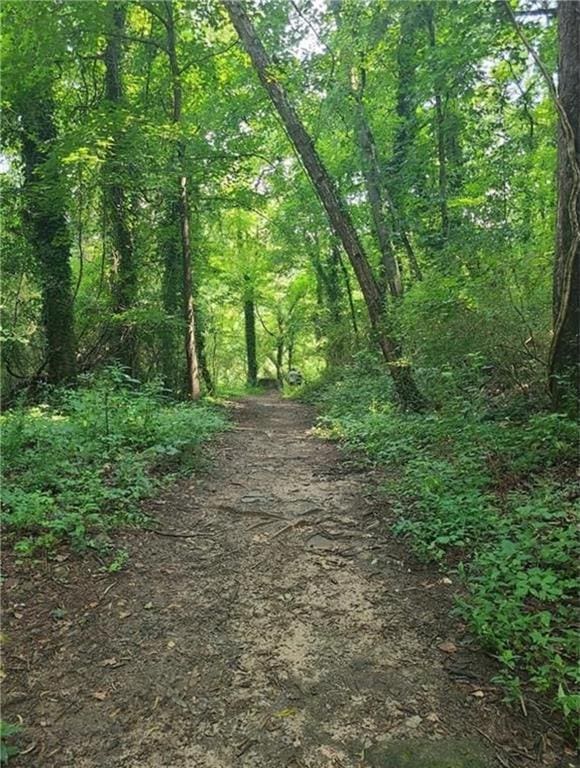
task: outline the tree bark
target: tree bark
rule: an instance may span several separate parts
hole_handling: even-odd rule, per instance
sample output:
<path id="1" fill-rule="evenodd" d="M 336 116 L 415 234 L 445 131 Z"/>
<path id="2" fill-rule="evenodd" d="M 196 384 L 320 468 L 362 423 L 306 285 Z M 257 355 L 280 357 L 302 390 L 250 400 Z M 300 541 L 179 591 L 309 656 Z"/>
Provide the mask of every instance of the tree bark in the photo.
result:
<path id="1" fill-rule="evenodd" d="M 394 140 L 392 160 L 390 164 L 390 171 L 393 176 L 392 192 L 393 208 L 396 212 L 398 235 L 407 254 L 411 270 L 416 280 L 422 280 L 422 272 L 409 236 L 404 199 L 404 192 L 412 187 L 412 180 L 406 167 L 418 128 L 418 123 L 416 115 L 417 100 L 415 83 L 416 61 L 415 57 L 417 20 L 417 11 L 414 4 L 408 4 L 402 9 L 400 38 L 397 50 L 397 63 L 398 69 L 396 110 L 399 123 Z"/>
<path id="2" fill-rule="evenodd" d="M 423 402 L 415 384 L 410 368 L 402 362 L 399 346 L 393 338 L 387 333 L 381 294 L 359 237 L 348 211 L 335 186 L 334 182 L 316 151 L 313 141 L 305 129 L 297 113 L 277 79 L 268 56 L 242 4 L 236 0 L 223 0 L 225 7 L 246 51 L 250 58 L 263 85 L 271 99 L 325 209 L 332 227 L 341 242 L 350 259 L 364 297 L 373 331 L 393 378 L 397 393 L 405 406 L 419 407 Z"/>
<path id="3" fill-rule="evenodd" d="M 163 266 L 162 285 L 162 298 L 165 321 L 160 335 L 161 343 L 161 366 L 164 385 L 175 394 L 182 393 L 182 384 L 179 373 L 178 350 L 176 339 L 177 334 L 181 335 L 182 330 L 180 316 L 181 275 L 180 240 L 177 224 L 177 205 L 175 200 L 171 200 L 167 207 L 161 232 L 161 242 Z"/>
<path id="4" fill-rule="evenodd" d="M 400 35 L 397 51 L 397 92 L 396 111 L 399 123 L 394 138 L 392 161 L 390 165 L 392 171 L 397 179 L 397 183 L 394 196 L 398 211 L 402 214 L 403 209 L 402 192 L 410 187 L 406 166 L 409 158 L 409 150 L 413 145 L 418 129 L 418 121 L 416 115 L 417 100 L 415 83 L 416 77 L 416 53 L 417 7 L 413 4 L 408 4 L 401 10 Z"/>
<path id="5" fill-rule="evenodd" d="M 182 298 L 185 327 L 185 346 L 187 373 L 187 393 L 192 400 L 199 400 L 201 393 L 195 327 L 195 318 L 193 296 L 192 257 L 188 192 L 188 180 L 185 171 L 185 143 L 179 138 L 176 147 L 176 160 L 179 171 L 177 197 L 177 206 L 181 239 L 182 261 Z M 173 7 L 171 0 L 165 0 L 166 18 L 166 40 L 171 74 L 172 94 L 172 122 L 177 126 L 181 125 L 182 105 L 182 92 L 181 73 L 178 65 Z"/>
<path id="6" fill-rule="evenodd" d="M 130 212 L 126 193 L 121 178 L 124 166 L 121 138 L 117 131 L 104 168 L 104 202 L 106 207 L 114 273 L 113 296 L 113 310 L 120 318 L 113 345 L 113 356 L 126 368 L 131 376 L 137 376 L 137 340 L 134 324 L 123 316 L 135 306 L 138 288 L 136 264 L 131 229 L 129 223 Z M 112 2 L 107 7 L 108 28 L 107 33 L 107 43 L 104 56 L 105 68 L 105 97 L 111 111 L 112 120 L 116 120 L 123 98 L 122 61 L 126 8 L 123 3 Z"/>
<path id="7" fill-rule="evenodd" d="M 247 382 L 249 386 L 255 387 L 257 384 L 257 375 L 258 371 L 257 360 L 256 328 L 254 299 L 250 276 L 245 274 L 244 279 L 245 286 L 244 311 L 245 337 L 247 365 Z"/>
<path id="8" fill-rule="evenodd" d="M 213 394 L 215 391 L 215 386 L 207 359 L 205 337 L 205 320 L 204 315 L 197 301 L 196 295 L 194 289 L 194 313 L 195 333 L 197 356 L 198 356 L 200 373 L 206 389 L 208 393 Z"/>
<path id="9" fill-rule="evenodd" d="M 558 141 L 558 171 L 557 184 L 558 192 L 556 238 L 556 254 L 553 289 L 553 339 L 550 352 L 549 383 L 553 406 L 557 409 L 565 408 L 577 412 L 580 381 L 580 124 L 580 3 L 559 1 L 558 8 L 558 28 L 560 52 L 559 65 L 559 101 L 561 106 Z"/>
<path id="10" fill-rule="evenodd" d="M 448 202 L 448 193 L 445 112 L 443 102 L 443 89 L 440 82 L 440 77 L 436 74 L 434 91 L 435 109 L 435 130 L 437 149 L 438 171 L 438 197 L 440 217 L 441 244 L 444 245 L 448 241 L 450 229 Z M 436 32 L 433 6 L 427 5 L 426 12 L 427 26 L 431 48 L 435 51 L 436 45 Z"/>
<path id="11" fill-rule="evenodd" d="M 46 350 L 46 363 L 49 381 L 54 384 L 62 384 L 75 376 L 75 351 L 72 276 L 70 261 L 70 240 L 66 222 L 66 212 L 56 165 L 50 161 L 50 146 L 57 136 L 53 116 L 53 103 L 50 91 L 45 85 L 34 92 L 27 91 L 23 100 L 21 114 L 22 142 L 22 156 L 24 168 L 24 186 L 23 191 L 26 227 L 26 236 L 39 266 L 42 296 L 42 317 L 45 334 Z"/>
<path id="12" fill-rule="evenodd" d="M 359 332 L 356 314 L 350 277 L 347 266 L 344 262 L 340 254 L 340 250 L 337 250 L 338 259 L 342 274 L 344 279 L 345 287 L 348 299 L 350 313 L 352 326 L 355 340 L 358 340 L 359 336 Z"/>
<path id="13" fill-rule="evenodd" d="M 386 286 L 389 294 L 395 297 L 402 295 L 403 289 L 400 266 L 393 245 L 392 233 L 387 218 L 387 211 L 395 223 L 400 241 L 403 245 L 409 258 L 411 269 L 414 275 L 420 274 L 417 261 L 402 218 L 398 216 L 394 200 L 387 187 L 375 138 L 364 107 L 363 94 L 365 86 L 366 74 L 364 67 L 351 67 L 349 87 L 351 97 L 355 106 L 354 112 L 356 135 L 375 235 L 381 257 L 381 277 L 379 288 Z M 332 5 L 335 20 L 339 29 L 343 26 L 342 13 L 342 0 L 335 0 Z"/>
<path id="14" fill-rule="evenodd" d="M 392 244 L 391 235 L 385 214 L 385 205 L 381 181 L 379 161 L 377 149 L 365 112 L 360 95 L 352 91 L 355 103 L 357 139 L 361 156 L 363 173 L 365 180 L 375 234 L 381 256 L 381 270 L 383 279 L 391 296 L 398 297 L 402 295 L 403 288 L 399 266 Z"/>

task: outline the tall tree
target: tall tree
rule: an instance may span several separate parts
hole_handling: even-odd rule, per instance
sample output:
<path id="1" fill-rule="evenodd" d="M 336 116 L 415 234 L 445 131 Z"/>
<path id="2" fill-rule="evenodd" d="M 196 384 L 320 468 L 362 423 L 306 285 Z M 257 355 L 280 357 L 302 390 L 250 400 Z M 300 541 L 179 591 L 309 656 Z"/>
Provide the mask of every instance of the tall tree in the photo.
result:
<path id="1" fill-rule="evenodd" d="M 559 101 L 558 174 L 557 178 L 558 194 L 553 302 L 553 338 L 550 356 L 550 389 L 554 406 L 560 408 L 572 400 L 577 411 L 580 392 L 580 112 L 580 3 L 560 1 L 558 6 L 559 52 Z"/>
<path id="2" fill-rule="evenodd" d="M 438 172 L 438 200 L 440 216 L 440 244 L 444 244 L 449 240 L 450 225 L 448 201 L 448 169 L 445 110 L 446 106 L 446 97 L 443 76 L 441 72 L 436 70 L 434 84 L 435 119 L 434 128 L 437 150 Z M 435 60 L 437 45 L 435 6 L 430 3 L 424 5 L 426 22 L 428 31 L 429 41 Z"/>
<path id="3" fill-rule="evenodd" d="M 276 77 L 267 53 L 250 20 L 243 5 L 235 0 L 225 0 L 225 7 L 262 83 L 275 107 L 325 209 L 332 227 L 342 243 L 350 259 L 364 297 L 372 328 L 391 373 L 397 393 L 404 404 L 411 407 L 420 407 L 422 401 L 409 366 L 403 363 L 398 344 L 387 331 L 381 294 L 362 244 L 347 208 L 336 188 L 334 181 L 317 153 L 313 141 L 303 125 L 281 84 Z"/>
<path id="4" fill-rule="evenodd" d="M 42 313 L 46 345 L 46 364 L 49 381 L 57 385 L 71 379 L 75 373 L 75 347 L 70 239 L 66 218 L 66 206 L 59 174 L 59 168 L 51 156 L 51 147 L 57 136 L 54 119 L 54 105 L 51 80 L 46 79 L 22 91 L 19 102 L 21 125 L 22 156 L 24 168 L 24 204 L 26 220 L 26 234 L 39 267 L 42 296 Z"/>
<path id="5" fill-rule="evenodd" d="M 106 6 L 107 42 L 104 55 L 105 69 L 105 96 L 109 110 L 114 136 L 103 171 L 105 208 L 111 248 L 114 275 L 113 292 L 113 310 L 119 318 L 113 344 L 113 354 L 127 369 L 132 377 L 137 375 L 137 341 L 134 321 L 127 319 L 127 313 L 135 306 L 137 297 L 137 266 L 130 223 L 130 202 L 125 187 L 127 160 L 123 139 L 124 128 L 121 115 L 124 97 L 123 78 L 123 44 L 127 7 L 124 2 L 111 2 Z"/>
<path id="6" fill-rule="evenodd" d="M 200 374 L 196 341 L 192 262 L 192 244 L 189 202 L 188 179 L 186 168 L 186 145 L 181 135 L 183 98 L 182 73 L 179 64 L 177 49 L 177 35 L 173 2 L 169 0 L 163 0 L 164 15 L 148 3 L 148 7 L 153 15 L 164 24 L 166 36 L 165 48 L 169 63 L 172 100 L 171 121 L 177 129 L 177 139 L 175 145 L 175 162 L 177 167 L 176 202 L 180 233 L 181 247 L 182 308 L 185 327 L 184 340 L 186 359 L 187 383 L 187 391 L 190 398 L 196 400 L 201 397 Z"/>
<path id="7" fill-rule="evenodd" d="M 395 223 L 398 239 L 403 246 L 408 257 L 411 270 L 416 278 L 420 278 L 421 274 L 413 247 L 409 238 L 404 220 L 399 214 L 385 174 L 385 166 L 382 160 L 364 101 L 367 72 L 364 63 L 364 55 L 362 51 L 357 52 L 357 34 L 342 0 L 334 0 L 332 7 L 338 30 L 346 35 L 345 42 L 346 56 L 348 68 L 348 90 L 354 106 L 355 132 L 371 215 L 374 232 L 381 256 L 381 263 L 379 287 L 385 286 L 393 297 L 402 296 L 403 286 L 399 261 L 393 245 L 393 232 L 388 216 Z M 353 53 L 359 60 L 353 60 Z"/>
<path id="8" fill-rule="evenodd" d="M 254 289 L 250 275 L 245 274 L 243 278 L 244 282 L 244 322 L 246 349 L 247 369 L 247 383 L 251 386 L 256 386 L 258 370 L 257 359 L 256 325 L 255 312 L 255 304 Z"/>

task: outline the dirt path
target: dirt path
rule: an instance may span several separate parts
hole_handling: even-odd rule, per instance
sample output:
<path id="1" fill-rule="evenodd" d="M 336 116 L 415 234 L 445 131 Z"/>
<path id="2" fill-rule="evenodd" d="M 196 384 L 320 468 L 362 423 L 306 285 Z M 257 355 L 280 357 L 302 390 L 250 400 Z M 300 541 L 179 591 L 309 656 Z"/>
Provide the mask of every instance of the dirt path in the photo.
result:
<path id="1" fill-rule="evenodd" d="M 176 485 L 154 504 L 160 532 L 196 534 L 187 538 L 132 531 L 123 538 L 132 558 L 123 573 L 104 576 L 86 560 L 50 563 L 36 582 L 10 571 L 5 587 L 7 645 L 4 719 L 24 718 L 28 752 L 13 765 L 67 768 L 353 768 L 357 766 L 460 767 L 561 765 L 540 721 L 507 713 L 498 691 L 489 685 L 490 662 L 475 650 L 449 615 L 454 586 L 433 571 L 418 566 L 399 544 L 387 538 L 374 475 L 348 465 L 336 446 L 309 435 L 313 413 L 302 405 L 269 396 L 245 399 L 234 408 L 236 427 L 216 441 L 211 469 L 201 477 Z M 385 739 L 396 745 L 390 757 L 375 745 Z M 453 755 L 453 762 L 435 760 L 440 746 Z M 412 746 L 409 761 L 399 751 L 399 739 Z M 424 758 L 430 740 L 439 740 L 430 757 Z"/>

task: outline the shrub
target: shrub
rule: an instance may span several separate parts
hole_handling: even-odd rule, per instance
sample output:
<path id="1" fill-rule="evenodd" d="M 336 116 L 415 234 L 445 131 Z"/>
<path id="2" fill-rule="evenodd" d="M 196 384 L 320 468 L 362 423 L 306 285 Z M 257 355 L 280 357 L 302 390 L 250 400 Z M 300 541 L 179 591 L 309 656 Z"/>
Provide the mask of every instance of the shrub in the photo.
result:
<path id="1" fill-rule="evenodd" d="M 140 519 L 138 502 L 150 494 L 168 477 L 193 467 L 199 445 L 217 430 L 224 428 L 226 420 L 217 409 L 200 404 L 170 403 L 164 401 L 160 388 L 153 386 L 140 387 L 116 369 L 109 369 L 96 378 L 87 377 L 78 389 L 50 393 L 50 402 L 30 408 L 18 408 L 2 416 L 4 482 L 2 490 L 5 529 L 13 537 L 17 551 L 27 554 L 40 546 L 48 547 L 65 538 L 78 547 L 90 546 L 98 533 L 120 524 Z"/>
<path id="2" fill-rule="evenodd" d="M 515 696 L 521 696 L 521 677 L 523 673 L 539 691 L 550 693 L 572 727 L 580 710 L 574 627 L 578 619 L 573 600 L 580 586 L 576 564 L 579 553 L 577 535 L 578 493 L 573 486 L 573 470 L 577 453 L 577 424 L 563 415 L 536 412 L 523 417 L 519 408 L 499 410 L 484 399 L 453 398 L 439 411 L 420 415 L 399 413 L 390 402 L 385 372 L 359 363 L 310 391 L 310 399 L 321 408 L 320 426 L 353 449 L 362 450 L 372 461 L 390 468 L 387 490 L 397 515 L 394 531 L 408 538 L 418 555 L 458 569 L 465 581 L 468 595 L 458 607 L 485 645 L 495 653 L 504 667 L 500 680 Z"/>

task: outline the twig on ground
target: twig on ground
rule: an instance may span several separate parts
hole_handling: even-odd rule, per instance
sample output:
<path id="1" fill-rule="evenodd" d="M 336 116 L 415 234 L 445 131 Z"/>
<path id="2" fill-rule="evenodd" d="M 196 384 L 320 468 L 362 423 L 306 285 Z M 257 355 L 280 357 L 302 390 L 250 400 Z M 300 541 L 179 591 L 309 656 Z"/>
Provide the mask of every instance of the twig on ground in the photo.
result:
<path id="1" fill-rule="evenodd" d="M 183 533 L 179 532 L 163 531 L 157 529 L 147 528 L 146 531 L 161 536 L 179 538 L 192 538 L 200 536 L 203 537 L 210 537 L 211 539 L 211 534 L 200 532 Z"/>
<path id="2" fill-rule="evenodd" d="M 287 525 L 283 527 L 273 534 L 270 538 L 272 539 L 291 529 L 298 527 L 300 525 L 310 525 L 315 524 L 319 521 L 311 521 L 303 519 L 294 520 Z"/>

